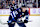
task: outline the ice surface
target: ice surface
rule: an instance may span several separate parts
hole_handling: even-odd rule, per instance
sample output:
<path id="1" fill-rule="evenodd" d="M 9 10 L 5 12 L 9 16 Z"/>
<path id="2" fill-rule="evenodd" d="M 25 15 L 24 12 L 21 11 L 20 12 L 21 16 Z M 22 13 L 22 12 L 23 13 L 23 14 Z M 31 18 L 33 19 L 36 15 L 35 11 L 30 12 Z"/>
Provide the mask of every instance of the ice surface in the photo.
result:
<path id="1" fill-rule="evenodd" d="M 40 16 L 29 16 L 29 21 L 30 21 L 32 22 L 25 23 L 26 27 L 40 27 Z M 0 16 L 0 22 L 4 23 L 7 23 L 8 19 L 9 16 Z M 6 24 L 2 24 L 0 23 L 0 27 L 8 27 L 8 25 Z M 15 27 L 19 27 L 17 23 L 16 22 Z"/>

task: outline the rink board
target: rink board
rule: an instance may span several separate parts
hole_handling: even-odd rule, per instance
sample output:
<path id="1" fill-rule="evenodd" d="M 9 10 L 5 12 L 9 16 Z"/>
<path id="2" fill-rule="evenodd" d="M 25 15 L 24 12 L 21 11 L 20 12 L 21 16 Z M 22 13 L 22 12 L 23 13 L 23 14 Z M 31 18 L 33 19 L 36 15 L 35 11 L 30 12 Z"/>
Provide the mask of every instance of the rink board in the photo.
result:
<path id="1" fill-rule="evenodd" d="M 30 16 L 40 16 L 40 8 L 30 8 Z"/>
<path id="2" fill-rule="evenodd" d="M 40 8 L 27 8 L 25 9 L 29 10 L 29 15 L 32 16 L 40 16 Z M 10 10 L 8 9 L 0 9 L 0 16 L 9 16 L 10 14 Z"/>

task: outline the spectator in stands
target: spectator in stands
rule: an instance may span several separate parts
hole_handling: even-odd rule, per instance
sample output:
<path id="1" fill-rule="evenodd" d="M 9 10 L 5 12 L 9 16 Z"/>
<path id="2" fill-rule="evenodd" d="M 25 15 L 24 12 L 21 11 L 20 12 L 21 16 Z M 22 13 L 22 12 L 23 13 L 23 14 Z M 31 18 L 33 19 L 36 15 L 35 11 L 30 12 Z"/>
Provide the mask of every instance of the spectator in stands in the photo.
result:
<path id="1" fill-rule="evenodd" d="M 33 3 L 33 8 L 36 8 L 36 4 Z"/>
<path id="2" fill-rule="evenodd" d="M 3 2 L 1 2 L 1 8 L 3 8 Z"/>
<path id="3" fill-rule="evenodd" d="M 40 9 L 40 0 L 38 0 L 38 6 Z"/>

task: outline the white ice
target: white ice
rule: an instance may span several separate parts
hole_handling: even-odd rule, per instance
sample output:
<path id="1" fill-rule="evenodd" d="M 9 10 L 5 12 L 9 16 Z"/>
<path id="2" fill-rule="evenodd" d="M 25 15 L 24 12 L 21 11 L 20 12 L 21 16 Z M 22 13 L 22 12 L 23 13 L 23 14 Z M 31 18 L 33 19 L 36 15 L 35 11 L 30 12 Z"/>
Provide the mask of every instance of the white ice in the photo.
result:
<path id="1" fill-rule="evenodd" d="M 40 27 L 40 16 L 29 16 L 29 21 L 30 21 L 32 22 L 25 23 L 26 27 Z M 1 21 L 3 23 L 7 23 L 8 17 L 9 16 L 0 16 L 0 27 L 8 27 L 8 25 L 6 24 L 1 24 Z M 17 23 L 16 22 L 15 27 L 19 27 Z"/>

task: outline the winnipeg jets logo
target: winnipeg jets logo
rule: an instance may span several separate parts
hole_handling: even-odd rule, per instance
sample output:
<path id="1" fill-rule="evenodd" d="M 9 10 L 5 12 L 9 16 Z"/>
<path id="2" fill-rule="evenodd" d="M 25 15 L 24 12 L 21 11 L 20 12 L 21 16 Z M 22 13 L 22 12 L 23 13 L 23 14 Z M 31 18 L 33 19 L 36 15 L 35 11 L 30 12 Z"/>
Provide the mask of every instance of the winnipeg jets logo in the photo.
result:
<path id="1" fill-rule="evenodd" d="M 24 13 L 21 14 L 24 15 Z"/>
<path id="2" fill-rule="evenodd" d="M 21 12 L 20 8 L 19 11 L 20 12 Z"/>

